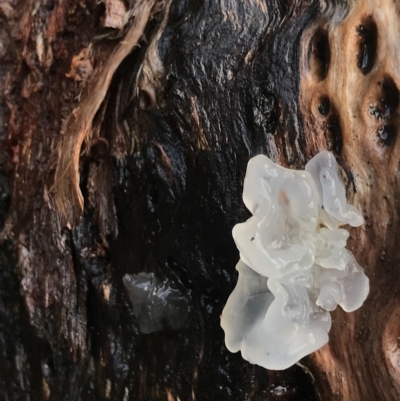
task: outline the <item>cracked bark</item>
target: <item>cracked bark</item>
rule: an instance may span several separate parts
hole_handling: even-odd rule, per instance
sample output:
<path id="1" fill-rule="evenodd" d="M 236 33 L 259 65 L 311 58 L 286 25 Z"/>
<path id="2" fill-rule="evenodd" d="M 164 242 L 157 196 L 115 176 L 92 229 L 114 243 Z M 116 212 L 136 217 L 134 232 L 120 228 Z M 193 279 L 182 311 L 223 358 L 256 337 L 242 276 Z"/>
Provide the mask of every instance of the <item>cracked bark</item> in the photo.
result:
<path id="1" fill-rule="evenodd" d="M 0 396 L 6 400 L 302 400 L 399 400 L 398 249 L 398 149 L 397 140 L 400 74 L 398 68 L 399 8 L 392 0 L 339 2 L 256 0 L 250 1 L 140 0 L 72 1 L 50 0 L 7 0 L 0 2 L 0 216 L 1 227 L 0 280 Z M 365 211 L 366 225 L 351 231 L 350 248 L 371 279 L 371 294 L 362 310 L 352 314 L 335 311 L 329 345 L 284 372 L 271 372 L 250 364 L 225 349 L 218 317 L 236 281 L 235 264 L 239 256 L 230 234 L 233 225 L 249 217 L 240 198 L 247 159 L 261 152 L 287 167 L 302 168 L 310 157 L 323 148 L 336 154 L 352 202 Z M 190 300 L 189 319 L 186 328 L 141 335 L 122 282 L 123 274 L 144 271 L 172 281 Z"/>

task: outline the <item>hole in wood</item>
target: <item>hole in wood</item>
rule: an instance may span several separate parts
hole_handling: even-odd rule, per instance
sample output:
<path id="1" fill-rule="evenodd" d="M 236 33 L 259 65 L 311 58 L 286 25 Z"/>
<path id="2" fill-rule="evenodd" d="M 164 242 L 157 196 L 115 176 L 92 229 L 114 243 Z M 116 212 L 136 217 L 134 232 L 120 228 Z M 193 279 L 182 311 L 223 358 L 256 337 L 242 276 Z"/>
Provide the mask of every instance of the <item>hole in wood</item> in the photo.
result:
<path id="1" fill-rule="evenodd" d="M 382 147 L 387 147 L 393 144 L 396 136 L 396 128 L 392 125 L 385 125 L 381 127 L 380 127 L 378 131 L 378 135 L 379 141 Z"/>
<path id="2" fill-rule="evenodd" d="M 341 125 L 339 116 L 337 111 L 333 106 L 327 123 L 326 130 L 326 139 L 330 150 L 336 154 L 340 154 L 342 150 L 343 142 Z"/>
<path id="3" fill-rule="evenodd" d="M 378 83 L 382 88 L 382 97 L 381 101 L 385 109 L 388 113 L 390 118 L 399 105 L 399 91 L 394 81 L 390 76 L 386 76 L 383 80 Z"/>
<path id="4" fill-rule="evenodd" d="M 328 33 L 325 29 L 319 28 L 315 33 L 310 43 L 309 54 L 309 64 L 311 71 L 315 73 L 316 78 L 320 80 L 324 80 L 327 76 L 330 64 L 331 58 L 331 53 Z"/>
<path id="5" fill-rule="evenodd" d="M 356 30 L 359 37 L 358 43 L 357 62 L 358 67 L 364 75 L 367 75 L 372 69 L 374 65 L 376 57 L 377 49 L 377 37 L 378 35 L 377 26 L 373 17 L 369 16 L 364 18 L 360 25 L 358 26 Z"/>
<path id="6" fill-rule="evenodd" d="M 381 121 L 383 120 L 386 121 L 390 120 L 393 116 L 399 105 L 399 91 L 393 79 L 389 76 L 385 76 L 383 79 L 377 82 L 377 86 L 375 87 L 376 93 L 372 95 L 374 95 L 376 101 L 369 106 L 369 111 L 370 115 Z"/>
<path id="7" fill-rule="evenodd" d="M 320 99 L 320 104 L 319 102 L 318 109 L 319 113 L 323 116 L 327 116 L 329 114 L 330 108 L 330 101 L 328 97 L 326 96 L 322 96 Z"/>

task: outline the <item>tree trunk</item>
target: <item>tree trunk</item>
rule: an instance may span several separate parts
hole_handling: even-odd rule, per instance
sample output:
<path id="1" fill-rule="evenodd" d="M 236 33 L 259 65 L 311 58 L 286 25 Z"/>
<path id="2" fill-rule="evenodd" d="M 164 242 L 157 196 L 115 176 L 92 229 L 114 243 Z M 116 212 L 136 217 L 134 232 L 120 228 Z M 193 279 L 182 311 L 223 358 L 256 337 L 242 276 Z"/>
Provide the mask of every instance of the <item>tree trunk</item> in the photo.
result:
<path id="1" fill-rule="evenodd" d="M 399 146 L 397 142 L 400 74 L 398 46 L 400 11 L 394 0 L 355 0 L 346 5 L 335 1 L 253 0 L 206 1 L 192 0 L 39 0 L 0 0 L 0 218 L 1 230 L 0 289 L 0 398 L 6 400 L 190 400 L 209 401 L 255 400 L 325 401 L 398 400 L 400 396 L 399 286 L 397 237 L 399 233 Z M 276 373 L 251 364 L 226 350 L 218 317 L 237 280 L 235 265 L 239 256 L 230 233 L 233 226 L 249 217 L 240 197 L 247 161 L 261 152 L 287 168 L 302 168 L 313 155 L 324 148 L 333 151 L 341 167 L 350 200 L 365 213 L 366 225 L 351 231 L 350 248 L 370 279 L 371 293 L 363 307 L 355 313 L 332 312 L 333 324 L 328 345 L 290 369 Z M 187 300 L 187 318 L 183 328 L 167 327 L 144 334 L 122 281 L 124 274 L 152 273 Z"/>

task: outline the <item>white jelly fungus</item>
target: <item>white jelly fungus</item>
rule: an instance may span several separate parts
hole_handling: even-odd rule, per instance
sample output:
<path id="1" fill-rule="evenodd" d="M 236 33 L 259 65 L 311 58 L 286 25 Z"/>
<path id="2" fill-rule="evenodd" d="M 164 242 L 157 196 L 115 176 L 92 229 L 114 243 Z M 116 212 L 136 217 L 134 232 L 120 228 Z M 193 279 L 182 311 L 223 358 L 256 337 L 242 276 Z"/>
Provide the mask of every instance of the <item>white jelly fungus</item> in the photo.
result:
<path id="1" fill-rule="evenodd" d="M 323 151 L 308 162 L 304 171 L 286 169 L 274 163 L 267 156 L 259 155 L 249 161 L 244 183 L 243 200 L 252 215 L 246 222 L 236 225 L 233 230 L 233 236 L 240 253 L 240 259 L 236 267 L 239 274 L 238 283 L 229 298 L 222 314 L 221 325 L 225 333 L 226 346 L 232 352 L 241 351 L 243 357 L 250 362 L 274 370 L 286 369 L 303 357 L 317 350 L 327 343 L 331 322 L 330 312 L 339 305 L 347 312 L 352 312 L 361 306 L 369 293 L 369 281 L 351 253 L 345 247 L 349 234 L 347 230 L 338 227 L 344 223 L 356 227 L 363 223 L 363 217 L 355 207 L 347 203 L 345 189 L 339 177 L 336 160 L 330 152 Z"/>
<path id="2" fill-rule="evenodd" d="M 186 295 L 182 294 L 175 285 L 166 278 L 162 279 L 158 278 L 152 273 L 142 272 L 134 275 L 126 274 L 123 278 L 123 283 L 128 291 L 132 306 L 133 315 L 136 317 L 140 332 L 145 334 L 161 330 L 167 327 L 177 330 L 185 326 L 188 317 L 189 305 L 189 301 Z"/>

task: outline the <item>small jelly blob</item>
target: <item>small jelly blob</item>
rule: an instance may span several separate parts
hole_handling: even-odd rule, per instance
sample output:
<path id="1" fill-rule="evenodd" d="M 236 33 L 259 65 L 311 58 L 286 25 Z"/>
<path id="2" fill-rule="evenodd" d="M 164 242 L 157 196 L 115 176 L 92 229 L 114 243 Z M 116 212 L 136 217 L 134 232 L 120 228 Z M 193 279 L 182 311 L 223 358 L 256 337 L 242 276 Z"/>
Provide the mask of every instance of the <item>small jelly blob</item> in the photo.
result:
<path id="1" fill-rule="evenodd" d="M 152 273 L 147 273 L 143 272 L 138 274 L 132 275 L 126 274 L 123 278 L 123 282 L 128 292 L 132 304 L 133 314 L 137 319 L 140 331 L 143 333 L 149 333 L 161 330 L 166 327 L 174 329 L 179 329 L 185 326 L 187 320 L 189 308 L 189 304 L 187 296 L 182 294 L 175 286 L 166 279 L 162 280 L 158 278 Z"/>

